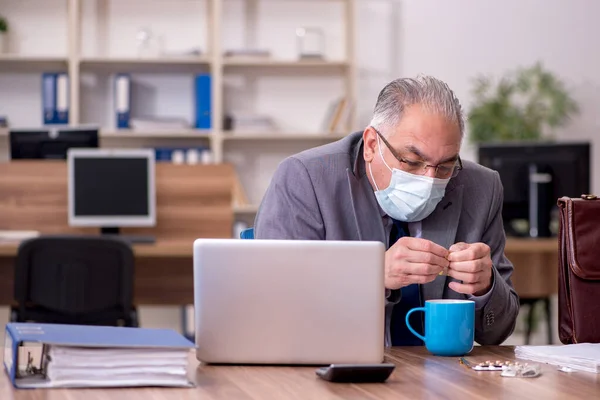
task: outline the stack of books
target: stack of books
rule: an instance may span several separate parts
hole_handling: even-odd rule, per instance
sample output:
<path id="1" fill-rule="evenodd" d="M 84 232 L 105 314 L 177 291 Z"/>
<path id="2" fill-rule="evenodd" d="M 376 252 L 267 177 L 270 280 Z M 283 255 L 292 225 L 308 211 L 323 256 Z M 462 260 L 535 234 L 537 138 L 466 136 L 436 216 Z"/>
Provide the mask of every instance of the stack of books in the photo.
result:
<path id="1" fill-rule="evenodd" d="M 24 388 L 53 387 L 119 387 L 154 386 L 192 387 L 193 383 L 188 377 L 188 366 L 190 350 L 195 345 L 175 331 L 166 329 L 151 329 L 116 327 L 22 323 L 9 323 L 6 327 L 6 345 L 4 359 L 6 371 L 15 387 Z"/>

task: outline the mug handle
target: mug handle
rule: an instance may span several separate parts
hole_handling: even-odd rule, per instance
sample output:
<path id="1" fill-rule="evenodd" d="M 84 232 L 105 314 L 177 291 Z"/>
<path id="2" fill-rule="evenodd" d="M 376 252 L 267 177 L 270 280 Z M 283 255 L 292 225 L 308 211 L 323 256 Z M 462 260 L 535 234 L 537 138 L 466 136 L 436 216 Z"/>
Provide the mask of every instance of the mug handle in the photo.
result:
<path id="1" fill-rule="evenodd" d="M 406 325 L 411 332 L 412 333 L 424 342 L 426 342 L 426 338 L 415 331 L 410 325 L 409 321 L 409 317 L 412 313 L 417 311 L 421 311 L 425 312 L 425 307 L 417 307 L 417 308 L 410 309 L 406 315 L 405 320 Z"/>

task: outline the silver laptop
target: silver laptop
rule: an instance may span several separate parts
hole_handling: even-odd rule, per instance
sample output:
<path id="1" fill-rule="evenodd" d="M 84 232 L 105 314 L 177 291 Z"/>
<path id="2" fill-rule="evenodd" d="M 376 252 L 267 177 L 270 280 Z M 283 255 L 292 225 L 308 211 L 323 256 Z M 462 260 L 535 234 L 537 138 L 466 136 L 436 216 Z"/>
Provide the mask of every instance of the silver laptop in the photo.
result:
<path id="1" fill-rule="evenodd" d="M 315 365 L 337 363 L 381 363 L 384 356 L 384 310 L 385 306 L 384 277 L 384 245 L 378 242 L 273 240 L 212 239 L 199 239 L 194 242 L 195 329 L 198 360 L 205 363 L 274 364 Z"/>

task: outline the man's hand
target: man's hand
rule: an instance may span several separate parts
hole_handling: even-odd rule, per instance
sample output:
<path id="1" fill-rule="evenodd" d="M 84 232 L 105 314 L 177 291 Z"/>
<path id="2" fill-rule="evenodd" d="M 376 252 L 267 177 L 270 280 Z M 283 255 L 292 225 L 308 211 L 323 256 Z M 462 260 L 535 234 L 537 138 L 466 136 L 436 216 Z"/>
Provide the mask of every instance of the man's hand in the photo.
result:
<path id="1" fill-rule="evenodd" d="M 489 246 L 483 243 L 476 243 L 470 244 L 459 242 L 450 247 L 448 256 L 449 264 L 448 275 L 464 283 L 451 282 L 448 287 L 459 293 L 470 294 L 477 296 L 485 295 L 491 289 L 492 283 L 492 263 Z"/>
<path id="2" fill-rule="evenodd" d="M 423 284 L 433 281 L 440 272 L 448 267 L 449 263 L 446 258 L 448 254 L 448 250 L 441 246 L 430 241 L 424 239 L 405 236 L 401 238 L 390 248 L 386 251 L 385 258 L 385 287 L 394 290 L 415 283 Z"/>

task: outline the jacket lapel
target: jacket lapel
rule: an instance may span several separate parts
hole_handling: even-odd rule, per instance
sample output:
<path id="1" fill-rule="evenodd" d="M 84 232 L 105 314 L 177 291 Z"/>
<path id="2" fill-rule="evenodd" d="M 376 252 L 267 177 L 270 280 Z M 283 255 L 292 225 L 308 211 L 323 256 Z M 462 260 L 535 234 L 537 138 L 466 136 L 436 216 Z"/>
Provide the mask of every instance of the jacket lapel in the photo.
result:
<path id="1" fill-rule="evenodd" d="M 350 196 L 354 217 L 356 224 L 357 240 L 364 241 L 380 241 L 387 245 L 387 240 L 384 229 L 382 215 L 373 190 L 366 175 L 366 167 L 362 156 L 363 146 L 362 133 L 356 132 L 356 142 L 352 150 L 352 169 L 348 168 L 347 172 Z"/>
<path id="2" fill-rule="evenodd" d="M 431 215 L 422 221 L 422 230 L 421 237 L 434 242 L 448 249 L 454 242 L 459 219 L 462 207 L 463 185 L 453 186 L 449 185 L 447 193 Z M 437 277 L 434 281 L 428 284 L 422 285 L 422 293 L 424 300 L 442 298 L 447 279 L 447 275 L 442 275 Z"/>
<path id="3" fill-rule="evenodd" d="M 386 244 L 386 239 L 381 215 L 373 191 L 369 182 L 365 175 L 358 179 L 349 169 L 347 172 L 352 205 L 357 232 L 357 240 L 364 241 L 379 241 Z"/>

